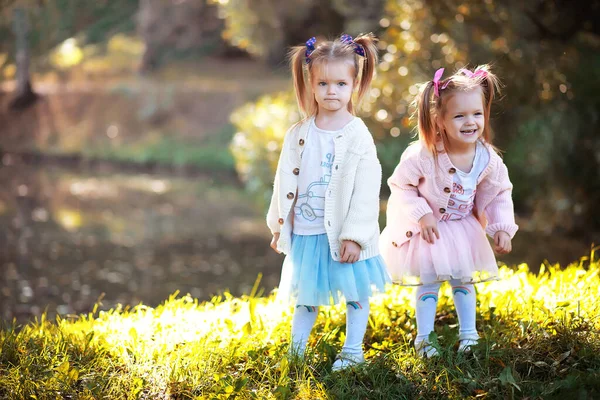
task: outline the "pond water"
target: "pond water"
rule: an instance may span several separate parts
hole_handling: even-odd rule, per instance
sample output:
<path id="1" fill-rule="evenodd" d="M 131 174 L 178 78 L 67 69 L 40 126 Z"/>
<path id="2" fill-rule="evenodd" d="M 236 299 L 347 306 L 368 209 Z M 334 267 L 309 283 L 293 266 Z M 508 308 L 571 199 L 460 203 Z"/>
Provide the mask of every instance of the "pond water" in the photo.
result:
<path id="1" fill-rule="evenodd" d="M 118 303 L 134 305 L 140 302 L 154 306 L 165 300 L 177 290 L 203 300 L 225 290 L 236 294 L 249 293 L 260 272 L 264 275 L 261 285 L 270 289 L 277 285 L 282 256 L 275 254 L 268 246 L 270 238 L 262 213 L 235 183 L 216 184 L 207 176 L 178 177 L 156 174 L 122 174 L 111 170 L 79 171 L 52 166 L 18 164 L 6 160 L 0 171 L 0 314 L 3 320 L 26 320 L 47 310 L 50 315 L 89 312 L 100 297 L 103 308 L 110 308 Z"/>

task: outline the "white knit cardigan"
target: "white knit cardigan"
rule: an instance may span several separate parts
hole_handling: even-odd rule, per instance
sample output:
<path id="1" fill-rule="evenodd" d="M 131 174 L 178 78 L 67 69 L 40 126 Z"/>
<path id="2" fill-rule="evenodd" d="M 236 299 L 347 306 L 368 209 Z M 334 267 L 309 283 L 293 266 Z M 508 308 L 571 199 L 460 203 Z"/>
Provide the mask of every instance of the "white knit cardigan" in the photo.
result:
<path id="1" fill-rule="evenodd" d="M 331 179 L 326 193 L 324 221 L 332 257 L 335 261 L 340 261 L 340 246 L 343 240 L 352 240 L 361 246 L 360 261 L 379 255 L 379 201 L 382 173 L 373 139 L 367 127 L 360 118 L 355 118 L 334 136 L 335 156 Z M 291 127 L 286 134 L 274 181 L 273 193 L 266 219 L 268 226 L 272 233 L 280 233 L 278 249 L 286 254 L 290 252 L 293 227 L 293 211 L 297 196 L 298 178 L 300 171 L 302 150 L 306 144 L 308 130 L 312 117 Z"/>

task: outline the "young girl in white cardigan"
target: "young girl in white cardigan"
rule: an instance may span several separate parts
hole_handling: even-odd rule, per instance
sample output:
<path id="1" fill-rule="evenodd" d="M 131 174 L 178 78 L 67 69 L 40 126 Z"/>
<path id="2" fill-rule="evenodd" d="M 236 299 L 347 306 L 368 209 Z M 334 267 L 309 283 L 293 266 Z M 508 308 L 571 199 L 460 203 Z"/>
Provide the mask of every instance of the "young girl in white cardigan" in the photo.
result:
<path id="1" fill-rule="evenodd" d="M 378 249 L 379 231 L 378 223 L 381 170 L 372 136 L 363 121 L 354 115 L 353 93 L 357 103 L 368 91 L 374 74 L 377 57 L 376 38 L 369 34 L 353 38 L 346 34 L 333 41 L 317 42 L 315 38 L 308 39 L 305 46 L 294 47 L 291 52 L 291 63 L 295 91 L 299 107 L 305 119 L 290 128 L 286 134 L 275 177 L 273 194 L 267 216 L 267 223 L 273 235 L 271 247 L 278 252 L 286 253 L 278 294 L 290 300 L 296 305 L 292 325 L 291 350 L 298 355 L 303 354 L 320 306 L 339 302 L 343 299 L 347 304 L 347 322 L 345 343 L 333 366 L 334 371 L 364 362 L 362 344 L 369 316 L 369 297 L 376 291 L 382 291 L 390 280 Z"/>

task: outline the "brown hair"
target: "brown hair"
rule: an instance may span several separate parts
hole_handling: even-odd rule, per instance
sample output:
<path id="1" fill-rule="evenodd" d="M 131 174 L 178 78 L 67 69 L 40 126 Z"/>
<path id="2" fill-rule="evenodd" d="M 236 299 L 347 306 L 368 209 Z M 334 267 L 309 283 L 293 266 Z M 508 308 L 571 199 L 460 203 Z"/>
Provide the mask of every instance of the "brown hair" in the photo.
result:
<path id="1" fill-rule="evenodd" d="M 369 91 L 370 85 L 375 73 L 375 67 L 378 61 L 377 48 L 376 44 L 378 39 L 371 33 L 358 35 L 351 44 L 338 38 L 332 41 L 318 41 L 309 57 L 309 62 L 306 62 L 307 45 L 293 46 L 289 53 L 290 63 L 296 97 L 300 111 L 304 118 L 316 115 L 318 106 L 310 90 L 310 83 L 312 68 L 317 65 L 331 61 L 348 60 L 354 66 L 354 80 L 358 79 L 360 71 L 359 88 L 355 103 L 359 105 L 365 94 Z M 348 111 L 355 114 L 355 107 L 352 98 L 348 104 Z M 359 56 L 355 51 L 355 44 L 362 47 L 364 57 Z"/>
<path id="2" fill-rule="evenodd" d="M 438 119 L 444 115 L 446 103 L 453 93 L 460 91 L 470 91 L 480 86 L 483 95 L 485 125 L 482 135 L 484 141 L 492 145 L 492 132 L 489 122 L 492 102 L 499 91 L 501 84 L 497 76 L 490 71 L 489 65 L 481 65 L 472 70 L 462 68 L 446 79 L 440 79 L 438 85 L 438 94 L 436 94 L 435 84 L 433 80 L 422 85 L 420 92 L 416 99 L 416 106 L 419 139 L 437 159 L 436 143 L 439 139 L 438 132 L 447 149 L 447 137 L 438 123 Z"/>

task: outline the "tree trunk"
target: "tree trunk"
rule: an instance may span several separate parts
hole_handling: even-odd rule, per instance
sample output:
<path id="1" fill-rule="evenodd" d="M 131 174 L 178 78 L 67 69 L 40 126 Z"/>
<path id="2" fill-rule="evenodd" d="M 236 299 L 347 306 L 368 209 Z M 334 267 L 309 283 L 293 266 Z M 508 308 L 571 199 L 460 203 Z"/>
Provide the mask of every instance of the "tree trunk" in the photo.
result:
<path id="1" fill-rule="evenodd" d="M 157 0 L 140 0 L 137 18 L 137 30 L 144 42 L 145 48 L 139 68 L 139 72 L 144 73 L 149 72 L 157 68 L 158 62 L 156 48 L 155 32 L 158 24 L 153 23 L 158 19 L 156 15 L 160 15 L 158 8 L 159 5 Z"/>
<path id="2" fill-rule="evenodd" d="M 145 50 L 139 68 L 140 73 L 150 72 L 159 68 L 162 64 L 178 54 L 204 55 L 211 46 L 218 47 L 221 43 L 221 32 L 223 28 L 223 22 L 218 16 L 218 7 L 212 4 L 208 4 L 206 0 L 140 0 L 136 21 L 137 25 L 137 32 L 144 42 Z"/>
<path id="3" fill-rule="evenodd" d="M 15 95 L 9 105 L 11 109 L 23 109 L 36 102 L 37 96 L 33 91 L 31 85 L 29 68 L 30 60 L 29 47 L 28 42 L 29 26 L 26 11 L 22 8 L 15 8 L 13 12 L 13 30 L 16 40 L 16 67 L 17 65 Z"/>

